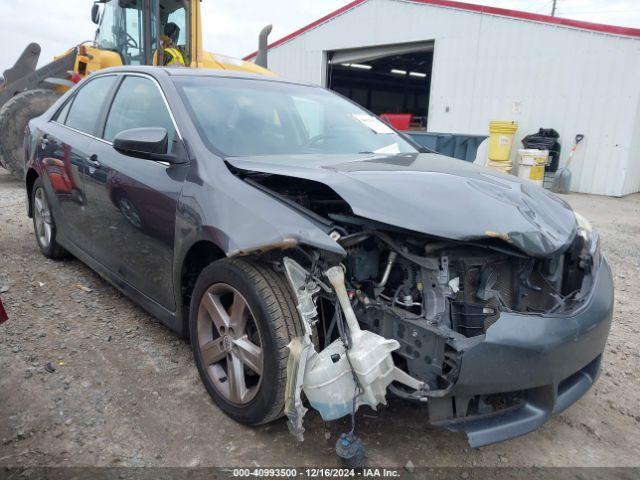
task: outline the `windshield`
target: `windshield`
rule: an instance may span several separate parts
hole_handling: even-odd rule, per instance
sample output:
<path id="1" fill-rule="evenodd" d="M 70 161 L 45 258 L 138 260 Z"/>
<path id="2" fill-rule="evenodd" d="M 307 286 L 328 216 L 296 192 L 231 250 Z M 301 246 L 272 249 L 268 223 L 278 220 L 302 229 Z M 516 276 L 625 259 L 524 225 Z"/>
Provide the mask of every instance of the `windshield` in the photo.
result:
<path id="1" fill-rule="evenodd" d="M 185 77 L 173 79 L 201 135 L 213 150 L 227 156 L 255 156 L 272 155 L 380 153 L 391 154 L 416 152 L 414 147 L 385 123 L 353 103 L 326 89 L 271 81 L 207 77 Z"/>

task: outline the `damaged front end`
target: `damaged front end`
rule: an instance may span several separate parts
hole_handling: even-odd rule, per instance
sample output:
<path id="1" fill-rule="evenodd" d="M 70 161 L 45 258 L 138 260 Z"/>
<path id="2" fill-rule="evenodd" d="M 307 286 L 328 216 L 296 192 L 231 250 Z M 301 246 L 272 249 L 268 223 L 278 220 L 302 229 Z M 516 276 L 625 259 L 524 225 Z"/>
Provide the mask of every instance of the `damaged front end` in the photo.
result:
<path id="1" fill-rule="evenodd" d="M 339 333 L 338 337 L 318 353 L 312 342 L 312 329 L 317 325 L 318 315 L 311 296 L 321 290 L 317 287 L 321 280 L 314 280 L 314 275 L 304 269 L 292 259 L 285 257 L 284 264 L 287 276 L 298 300 L 298 308 L 303 320 L 305 333 L 303 337 L 294 339 L 289 346 L 290 352 L 288 367 L 285 409 L 291 433 L 299 440 L 303 440 L 302 418 L 306 412 L 301 399 L 302 389 L 310 403 L 326 421 L 334 420 L 354 413 L 362 405 L 368 405 L 374 409 L 380 404 L 386 404 L 386 389 L 393 381 L 419 392 L 425 384 L 411 377 L 394 365 L 391 353 L 401 347 L 396 340 L 385 338 L 372 332 L 361 329 L 355 314 L 346 288 L 344 272 L 342 266 L 334 266 L 325 271 L 324 275 L 332 285 L 337 301 L 333 317 Z M 325 342 L 332 337 L 325 335 Z"/>
<path id="2" fill-rule="evenodd" d="M 291 341 L 285 410 L 291 432 L 301 441 L 303 437 L 304 396 L 325 421 L 352 415 L 362 404 L 373 408 L 386 403 L 386 394 L 428 404 L 430 422 L 467 433 L 471 446 L 478 447 L 527 433 L 578 399 L 594 382 L 610 326 L 613 294 L 609 267 L 600 255 L 598 236 L 581 216 L 572 214 L 570 224 L 547 229 L 548 242 L 535 242 L 536 248 L 524 249 L 540 238 L 540 233 L 495 235 L 488 231 L 483 237 L 448 238 L 384 223 L 355 213 L 353 206 L 338 193 L 340 182 L 334 188 L 316 180 L 234 170 L 241 178 L 313 220 L 347 255 L 306 246 L 303 241 L 275 256 L 296 296 L 306 334 Z M 528 217 L 541 219 L 542 213 L 521 207 Z M 543 213 L 553 219 L 551 205 Z"/>
<path id="3" fill-rule="evenodd" d="M 465 243 L 445 241 L 392 228 L 385 230 L 367 220 L 353 217 L 345 221 L 342 234 L 334 231 L 334 237 L 348 254 L 338 266 L 336 256 L 312 250 L 296 258 L 284 257 L 283 266 L 296 297 L 305 328 L 305 335 L 291 342 L 285 410 L 291 431 L 301 441 L 303 432 L 302 419 L 306 411 L 301 398 L 302 392 L 324 420 L 333 420 L 352 414 L 363 404 L 373 408 L 386 403 L 386 392 L 411 400 L 435 403 L 445 398 L 450 408 L 445 411 L 443 421 L 476 414 L 482 415 L 517 406 L 523 399 L 510 391 L 454 396 L 464 353 L 485 342 L 487 333 L 502 315 L 530 316 L 531 320 L 548 315 L 569 316 L 583 306 L 592 289 L 595 270 L 600 260 L 596 236 L 586 231 L 579 233 L 568 250 L 550 258 L 535 259 L 492 243 Z M 513 364 L 499 367 L 505 369 L 518 366 Z"/>

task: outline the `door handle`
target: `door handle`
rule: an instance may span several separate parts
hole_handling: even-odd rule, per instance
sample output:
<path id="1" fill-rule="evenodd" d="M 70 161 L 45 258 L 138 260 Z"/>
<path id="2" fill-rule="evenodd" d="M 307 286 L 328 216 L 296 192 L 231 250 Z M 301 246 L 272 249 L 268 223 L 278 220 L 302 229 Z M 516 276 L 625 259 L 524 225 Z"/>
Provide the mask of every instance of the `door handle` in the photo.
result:
<path id="1" fill-rule="evenodd" d="M 91 167 L 92 166 L 94 168 L 99 168 L 101 167 L 101 163 L 98 160 L 98 156 L 95 154 L 94 154 L 87 157 L 87 161 Z"/>
<path id="2" fill-rule="evenodd" d="M 44 150 L 48 147 L 49 143 L 49 140 L 46 135 L 42 137 L 40 143 L 41 149 Z"/>

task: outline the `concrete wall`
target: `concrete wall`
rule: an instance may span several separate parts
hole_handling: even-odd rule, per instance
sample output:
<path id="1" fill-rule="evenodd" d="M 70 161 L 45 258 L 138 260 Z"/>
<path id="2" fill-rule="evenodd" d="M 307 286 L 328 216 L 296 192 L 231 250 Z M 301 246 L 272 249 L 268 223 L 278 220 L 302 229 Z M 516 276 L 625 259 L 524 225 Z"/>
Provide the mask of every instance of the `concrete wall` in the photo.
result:
<path id="1" fill-rule="evenodd" d="M 640 125 L 640 39 L 605 34 L 565 27 L 401 0 L 370 0 L 270 50 L 270 68 L 285 77 L 300 81 L 323 84 L 326 76 L 326 52 L 340 49 L 428 40 L 435 40 L 434 60 L 428 131 L 479 134 L 487 133 L 489 120 L 517 120 L 520 125 L 516 141 L 542 127 L 553 127 L 561 133 L 564 163 L 577 133 L 585 134 L 585 139 L 574 160 L 572 189 L 581 192 L 620 196 L 640 189 L 640 147 L 638 140 Z"/>

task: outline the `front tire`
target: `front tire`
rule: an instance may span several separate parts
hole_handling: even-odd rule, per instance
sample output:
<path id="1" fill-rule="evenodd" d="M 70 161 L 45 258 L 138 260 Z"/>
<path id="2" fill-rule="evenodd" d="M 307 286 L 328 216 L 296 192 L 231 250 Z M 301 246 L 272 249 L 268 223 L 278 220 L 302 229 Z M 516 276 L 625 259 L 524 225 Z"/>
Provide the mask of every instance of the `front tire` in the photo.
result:
<path id="1" fill-rule="evenodd" d="M 66 250 L 57 243 L 57 229 L 46 193 L 41 178 L 37 178 L 32 188 L 31 204 L 33 211 L 33 217 L 34 231 L 37 243 L 43 255 L 48 258 L 53 259 L 58 259 L 67 256 Z"/>
<path id="2" fill-rule="evenodd" d="M 235 420 L 245 424 L 256 425 L 273 421 L 283 415 L 289 341 L 301 333 L 300 320 L 293 297 L 284 276 L 277 273 L 267 265 L 247 260 L 224 259 L 213 263 L 203 270 L 196 283 L 192 297 L 190 309 L 190 338 L 195 361 L 202 380 L 209 394 L 218 407 Z"/>
<path id="3" fill-rule="evenodd" d="M 17 94 L 5 103 L 0 110 L 0 162 L 15 178 L 22 179 L 24 174 L 23 141 L 25 128 L 30 120 L 43 114 L 56 102 L 60 95 L 53 90 L 41 89 L 35 89 L 22 92 Z"/>

